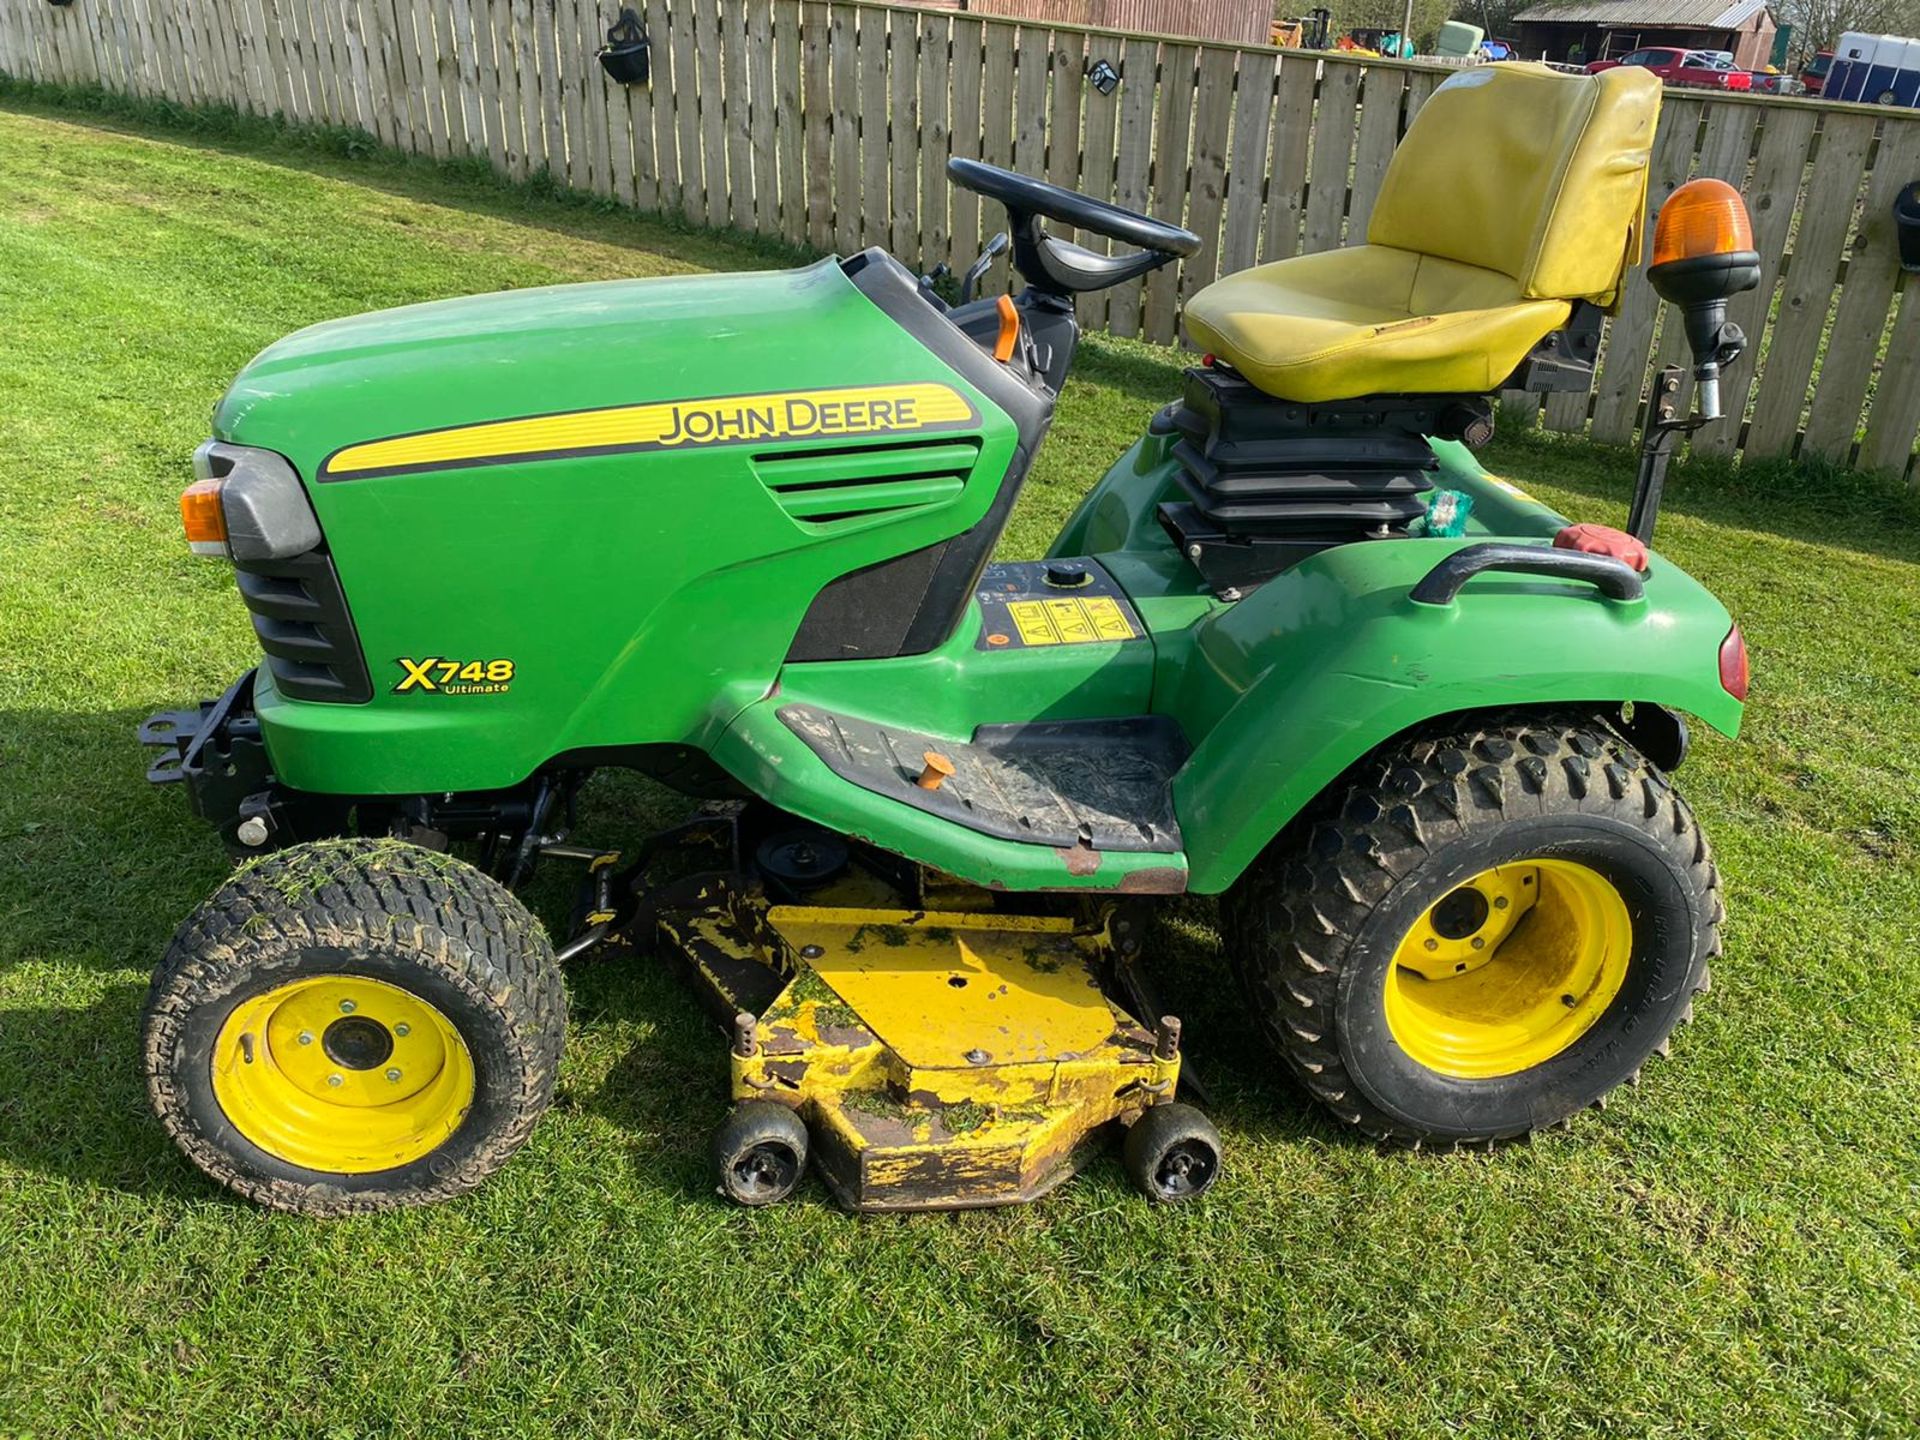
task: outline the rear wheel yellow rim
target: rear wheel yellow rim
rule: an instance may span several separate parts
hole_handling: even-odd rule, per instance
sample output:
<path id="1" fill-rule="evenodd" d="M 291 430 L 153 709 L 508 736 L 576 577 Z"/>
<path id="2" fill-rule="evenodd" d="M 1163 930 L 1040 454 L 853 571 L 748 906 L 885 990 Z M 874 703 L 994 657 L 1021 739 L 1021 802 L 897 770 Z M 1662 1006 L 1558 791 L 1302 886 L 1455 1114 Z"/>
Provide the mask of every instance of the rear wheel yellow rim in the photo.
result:
<path id="1" fill-rule="evenodd" d="M 1399 943 L 1385 982 L 1385 1015 L 1399 1048 L 1418 1063 L 1450 1078 L 1480 1079 L 1515 1074 L 1558 1056 L 1591 1028 L 1617 996 L 1628 973 L 1633 927 L 1624 901 L 1611 881 L 1585 864 L 1537 858 L 1488 869 L 1455 888 L 1422 914 Z"/>
<path id="2" fill-rule="evenodd" d="M 222 1027 L 213 1051 L 213 1089 L 220 1108 L 238 1131 L 256 1146 L 288 1164 L 325 1172 L 361 1174 L 402 1166 L 433 1151 L 453 1134 L 472 1105 L 475 1088 L 474 1059 L 458 1031 L 436 1007 L 401 987 L 359 976 L 327 975 L 295 980 L 239 1004 Z"/>

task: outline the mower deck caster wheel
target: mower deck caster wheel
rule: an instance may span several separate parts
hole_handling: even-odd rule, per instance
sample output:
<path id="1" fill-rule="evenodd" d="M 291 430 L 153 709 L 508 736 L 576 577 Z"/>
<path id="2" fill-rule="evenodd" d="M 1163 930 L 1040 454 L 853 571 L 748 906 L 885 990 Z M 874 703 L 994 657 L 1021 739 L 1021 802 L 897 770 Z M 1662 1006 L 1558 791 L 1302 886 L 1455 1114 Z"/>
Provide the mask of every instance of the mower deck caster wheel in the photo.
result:
<path id="1" fill-rule="evenodd" d="M 1217 1180 L 1221 1166 L 1221 1140 L 1213 1124 L 1197 1108 L 1178 1102 L 1148 1108 L 1127 1132 L 1122 1151 L 1123 1166 L 1129 1180 L 1152 1202 L 1165 1203 L 1196 1198 Z"/>
<path id="2" fill-rule="evenodd" d="M 719 1193 L 736 1203 L 751 1207 L 769 1206 L 790 1196 L 803 1176 L 808 1154 L 808 1136 L 804 1124 L 793 1110 L 772 1101 L 752 1100 L 739 1103 L 713 1136 L 712 1157 Z"/>

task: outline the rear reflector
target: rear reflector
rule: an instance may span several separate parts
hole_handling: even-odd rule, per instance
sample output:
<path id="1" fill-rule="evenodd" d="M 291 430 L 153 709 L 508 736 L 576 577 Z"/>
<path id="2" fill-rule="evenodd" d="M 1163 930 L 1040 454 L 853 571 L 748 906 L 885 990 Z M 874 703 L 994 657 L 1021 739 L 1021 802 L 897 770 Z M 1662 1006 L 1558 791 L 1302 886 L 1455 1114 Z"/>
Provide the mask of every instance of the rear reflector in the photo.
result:
<path id="1" fill-rule="evenodd" d="M 1722 687 L 1736 699 L 1744 702 L 1748 696 L 1750 676 L 1749 658 L 1740 629 L 1736 622 L 1730 629 L 1719 650 L 1719 674 Z"/>
<path id="2" fill-rule="evenodd" d="M 226 525 L 221 505 L 222 480 L 217 479 L 199 479 L 187 487 L 180 496 L 180 507 L 184 529 L 191 550 L 195 554 L 225 558 L 228 554 Z"/>

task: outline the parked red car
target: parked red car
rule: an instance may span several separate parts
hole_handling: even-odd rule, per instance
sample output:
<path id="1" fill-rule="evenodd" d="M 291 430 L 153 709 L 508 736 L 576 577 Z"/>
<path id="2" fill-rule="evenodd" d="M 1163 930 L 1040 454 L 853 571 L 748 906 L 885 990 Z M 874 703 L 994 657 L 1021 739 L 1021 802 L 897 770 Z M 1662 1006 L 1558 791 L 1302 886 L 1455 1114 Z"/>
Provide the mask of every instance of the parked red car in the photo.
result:
<path id="1" fill-rule="evenodd" d="M 1732 91 L 1751 91 L 1752 75 L 1732 67 L 1730 61 L 1723 67 L 1717 54 L 1671 47 L 1651 47 L 1634 51 L 1616 60 L 1595 61 L 1586 67 L 1588 73 L 1596 73 L 1621 65 L 1634 65 L 1650 69 L 1668 85 L 1700 87 Z"/>
<path id="2" fill-rule="evenodd" d="M 1798 78 L 1805 87 L 1809 95 L 1820 95 L 1834 60 L 1834 52 L 1830 50 L 1823 50 L 1816 53 L 1801 70 Z"/>

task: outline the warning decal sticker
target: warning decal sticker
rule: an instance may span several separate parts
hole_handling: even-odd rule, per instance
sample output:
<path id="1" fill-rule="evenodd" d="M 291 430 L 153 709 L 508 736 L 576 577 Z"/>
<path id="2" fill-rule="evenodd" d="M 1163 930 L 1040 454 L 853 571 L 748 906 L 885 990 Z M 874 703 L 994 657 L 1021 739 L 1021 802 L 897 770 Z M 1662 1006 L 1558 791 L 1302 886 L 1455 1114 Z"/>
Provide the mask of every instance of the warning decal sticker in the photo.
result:
<path id="1" fill-rule="evenodd" d="M 1130 641 L 1145 638 L 1144 625 L 1110 576 L 1091 560 L 1057 561 L 991 565 L 984 573 L 976 596 L 983 623 L 976 649 L 1022 648 Z"/>

